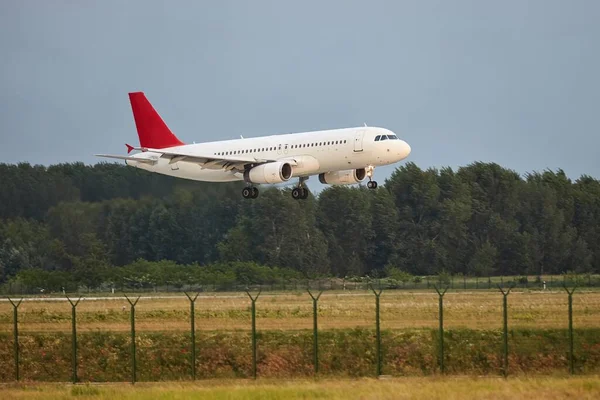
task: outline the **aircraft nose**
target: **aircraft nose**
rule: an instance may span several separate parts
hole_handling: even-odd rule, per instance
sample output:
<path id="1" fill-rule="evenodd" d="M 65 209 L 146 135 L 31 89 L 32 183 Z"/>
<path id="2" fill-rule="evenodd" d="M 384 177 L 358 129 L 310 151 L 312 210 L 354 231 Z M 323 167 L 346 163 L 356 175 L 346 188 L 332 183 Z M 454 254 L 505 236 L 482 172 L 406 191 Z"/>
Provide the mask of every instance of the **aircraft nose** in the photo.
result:
<path id="1" fill-rule="evenodd" d="M 411 149 L 410 145 L 406 142 L 402 140 L 400 140 L 398 141 L 399 145 L 398 154 L 401 158 L 402 159 L 406 158 L 411 153 Z"/>

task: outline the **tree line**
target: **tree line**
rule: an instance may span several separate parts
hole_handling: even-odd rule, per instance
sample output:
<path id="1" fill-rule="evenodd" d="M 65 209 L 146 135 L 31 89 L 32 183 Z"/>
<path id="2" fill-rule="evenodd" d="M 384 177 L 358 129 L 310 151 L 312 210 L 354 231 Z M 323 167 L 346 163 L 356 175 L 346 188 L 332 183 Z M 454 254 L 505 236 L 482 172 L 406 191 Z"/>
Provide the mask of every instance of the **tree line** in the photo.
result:
<path id="1" fill-rule="evenodd" d="M 242 183 L 208 183 L 180 180 L 116 164 L 102 163 L 90 166 L 78 163 L 43 166 L 0 164 L 0 282 L 53 273 L 77 284 L 94 287 L 114 278 L 115 271 L 134 271 L 146 261 L 164 265 L 164 272 L 176 265 L 189 267 L 190 273 L 228 270 L 235 275 L 244 264 L 249 269 L 263 267 L 282 275 L 307 278 L 321 276 L 387 276 L 391 270 L 414 275 L 459 274 L 479 276 L 560 274 L 569 271 L 581 273 L 600 273 L 600 181 L 585 175 L 573 181 L 561 170 L 528 173 L 524 176 L 493 163 L 477 162 L 454 170 L 449 168 L 423 170 L 413 163 L 402 164 L 378 190 L 368 190 L 364 185 L 328 187 L 304 201 L 292 200 L 289 188 L 263 188 L 258 199 L 250 201 L 241 198 Z"/>

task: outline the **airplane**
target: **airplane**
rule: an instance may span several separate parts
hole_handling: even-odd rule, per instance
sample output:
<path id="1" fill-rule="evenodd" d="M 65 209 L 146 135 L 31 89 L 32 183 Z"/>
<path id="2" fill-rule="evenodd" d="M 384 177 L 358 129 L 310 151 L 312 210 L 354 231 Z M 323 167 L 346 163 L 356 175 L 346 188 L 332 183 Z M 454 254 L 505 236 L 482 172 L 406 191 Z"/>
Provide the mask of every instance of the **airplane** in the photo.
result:
<path id="1" fill-rule="evenodd" d="M 372 179 L 375 167 L 396 163 L 408 157 L 412 148 L 389 129 L 369 126 L 277 135 L 189 144 L 185 144 L 175 136 L 142 92 L 130 92 L 129 97 L 140 143 L 138 147 L 126 144 L 128 155 L 95 154 L 96 156 L 123 160 L 128 165 L 152 172 L 180 178 L 200 181 L 215 182 L 246 181 L 246 185 L 241 192 L 244 199 L 256 199 L 260 193 L 255 184 L 281 184 L 298 177 L 298 183 L 291 193 L 294 199 L 306 199 L 309 195 L 304 183 L 311 176 L 317 175 L 320 183 L 332 185 L 347 185 L 359 183 L 368 177 L 367 188 L 377 189 L 377 182 Z M 130 155 L 134 150 L 139 152 Z"/>

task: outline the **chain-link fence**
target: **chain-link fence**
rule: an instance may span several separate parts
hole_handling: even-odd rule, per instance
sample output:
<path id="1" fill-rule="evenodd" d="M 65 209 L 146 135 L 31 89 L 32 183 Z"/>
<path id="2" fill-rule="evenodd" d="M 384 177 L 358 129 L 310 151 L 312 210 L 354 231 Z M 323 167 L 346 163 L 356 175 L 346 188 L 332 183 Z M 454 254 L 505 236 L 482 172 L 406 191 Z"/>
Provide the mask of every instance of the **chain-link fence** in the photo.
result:
<path id="1" fill-rule="evenodd" d="M 290 294 L 261 295 L 261 290 L 248 291 L 244 296 L 189 293 L 164 299 L 126 295 L 110 298 L 67 298 L 68 302 L 54 301 L 51 307 L 36 299 L 9 299 L 1 303 L 0 348 L 0 381 L 131 381 L 190 380 L 217 377 L 283 377 L 321 375 L 371 376 L 388 375 L 473 374 L 569 373 L 574 374 L 600 372 L 600 292 L 564 288 L 560 290 L 532 292 L 498 285 L 495 292 L 473 293 L 453 291 L 449 286 L 435 283 L 431 292 L 392 292 L 376 286 L 360 293 L 324 293 L 318 289 Z M 135 313 L 142 306 L 141 315 Z M 24 305 L 23 319 L 19 320 Z"/>
<path id="2" fill-rule="evenodd" d="M 576 286 L 582 288 L 600 288 L 600 275 L 594 274 L 573 274 L 530 276 L 503 276 L 485 277 L 454 275 L 449 274 L 432 276 L 410 276 L 378 278 L 368 277 L 326 278 L 312 279 L 308 280 L 276 278 L 262 282 L 225 281 L 221 282 L 187 283 L 181 283 L 166 285 L 155 285 L 147 282 L 125 281 L 112 285 L 105 285 L 95 288 L 81 287 L 77 289 L 65 287 L 58 291 L 53 291 L 43 287 L 25 285 L 18 282 L 8 282 L 0 286 L 0 294 L 7 295 L 44 295 L 51 296 L 55 294 L 87 295 L 94 294 L 111 294 L 127 292 L 140 294 L 181 292 L 185 291 L 209 293 L 216 292 L 244 292 L 249 285 L 265 292 L 298 291 L 310 287 L 316 290 L 329 291 L 367 291 L 375 280 L 378 286 L 386 290 L 433 290 L 435 286 L 448 288 L 454 290 L 486 290 L 495 289 L 499 286 L 505 288 L 513 287 L 518 289 L 541 290 L 559 289 L 565 286 Z"/>

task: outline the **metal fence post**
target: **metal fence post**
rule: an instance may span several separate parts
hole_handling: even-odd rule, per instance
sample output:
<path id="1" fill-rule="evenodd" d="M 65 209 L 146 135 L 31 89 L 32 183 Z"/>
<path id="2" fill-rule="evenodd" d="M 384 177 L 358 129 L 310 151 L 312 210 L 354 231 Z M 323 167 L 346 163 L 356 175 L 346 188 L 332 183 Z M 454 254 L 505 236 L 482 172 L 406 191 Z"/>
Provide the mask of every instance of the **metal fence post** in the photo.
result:
<path id="1" fill-rule="evenodd" d="M 514 286 L 511 285 L 506 292 L 499 284 L 498 287 L 501 292 L 503 296 L 503 374 L 505 378 L 508 374 L 508 324 L 507 301 L 507 297 Z"/>
<path id="2" fill-rule="evenodd" d="M 324 291 L 320 291 L 316 298 L 308 288 L 307 290 L 308 294 L 309 294 L 313 301 L 313 343 L 314 371 L 315 375 L 318 374 L 319 369 L 318 352 L 318 301 Z"/>
<path id="3" fill-rule="evenodd" d="M 382 292 L 381 286 L 380 285 L 377 292 L 371 284 L 371 289 L 375 295 L 376 299 L 376 352 L 377 372 L 377 376 L 381 376 L 382 374 L 381 346 L 380 318 L 380 296 Z"/>
<path id="4" fill-rule="evenodd" d="M 574 348 L 573 327 L 573 323 L 572 296 L 575 290 L 576 290 L 576 286 L 569 290 L 565 285 L 564 288 L 568 295 L 568 310 L 569 332 L 569 371 L 572 376 L 574 373 Z"/>
<path id="5" fill-rule="evenodd" d="M 252 346 L 253 368 L 253 378 L 256 379 L 257 377 L 257 353 L 256 332 L 256 301 L 261 293 L 262 289 L 259 289 L 258 293 L 253 297 L 250 293 L 248 289 L 246 289 L 246 292 L 249 297 L 251 301 L 252 330 Z"/>
<path id="6" fill-rule="evenodd" d="M 72 382 L 77 384 L 78 380 L 78 376 L 77 371 L 78 367 L 77 358 L 77 341 L 76 320 L 76 308 L 80 301 L 81 301 L 82 297 L 80 297 L 75 303 L 67 296 L 67 300 L 68 300 L 72 307 Z"/>
<path id="7" fill-rule="evenodd" d="M 444 339 L 443 334 L 444 336 L 443 317 L 443 298 L 445 294 L 449 287 L 445 287 L 443 291 L 439 290 L 436 284 L 434 287 L 439 296 L 439 337 L 440 335 L 439 342 L 439 365 L 441 373 L 443 374 L 445 370 L 444 365 Z"/>
<path id="8" fill-rule="evenodd" d="M 16 304 L 12 299 L 8 298 L 9 302 L 13 305 L 13 320 L 14 326 L 13 324 L 14 342 L 14 352 L 15 380 L 18 381 L 20 380 L 19 365 L 19 351 L 18 328 L 18 308 L 23 300 L 22 297 Z"/>
<path id="9" fill-rule="evenodd" d="M 137 368 L 136 357 L 136 346 L 135 323 L 135 307 L 141 296 L 138 296 L 136 300 L 132 301 L 127 295 L 124 295 L 127 300 L 130 304 L 131 330 L 131 348 L 132 370 L 132 377 L 131 381 L 134 385 L 136 381 Z"/>
<path id="10" fill-rule="evenodd" d="M 192 379 L 195 380 L 196 378 L 196 349 L 195 342 L 196 344 L 195 337 L 195 301 L 199 295 L 199 291 L 193 298 L 186 292 L 184 292 L 188 298 L 190 302 L 190 322 L 191 344 L 191 371 Z"/>

